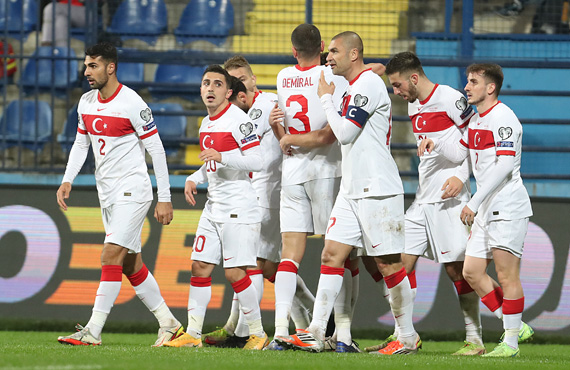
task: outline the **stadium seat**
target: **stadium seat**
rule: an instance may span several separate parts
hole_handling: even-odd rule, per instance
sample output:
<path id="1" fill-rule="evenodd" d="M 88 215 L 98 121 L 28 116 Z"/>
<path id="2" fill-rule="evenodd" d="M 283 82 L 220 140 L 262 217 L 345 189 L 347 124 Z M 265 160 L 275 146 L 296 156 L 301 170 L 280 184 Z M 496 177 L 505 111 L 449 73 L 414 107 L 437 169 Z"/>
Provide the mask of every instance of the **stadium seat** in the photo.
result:
<path id="1" fill-rule="evenodd" d="M 21 144 L 23 147 L 34 150 L 41 150 L 45 144 L 51 140 L 52 136 L 52 129 L 53 125 L 51 108 L 47 102 L 39 101 L 29 100 L 24 100 L 20 101 L 16 100 L 11 102 L 6 109 L 0 120 L 0 145 L 6 144 L 6 147 L 13 147 Z"/>
<path id="2" fill-rule="evenodd" d="M 160 35 L 164 34 L 167 30 L 167 9 L 164 0 L 123 0 L 114 15 L 111 23 L 106 32 L 118 34 L 122 40 L 133 39 L 138 39 L 146 42 L 149 44 L 154 44 Z"/>
<path id="3" fill-rule="evenodd" d="M 20 83 L 26 95 L 34 92 L 37 85 L 39 92 L 51 92 L 54 87 L 56 95 L 65 95 L 67 89 L 74 87 L 78 84 L 78 70 L 75 52 L 71 49 L 64 47 L 58 47 L 44 46 L 38 48 L 34 53 L 24 68 Z M 53 59 L 45 58 L 52 57 Z"/>
<path id="4" fill-rule="evenodd" d="M 182 112 L 183 108 L 180 104 L 172 103 L 150 103 L 149 106 L 153 114 L 154 120 L 165 148 L 167 155 L 175 154 L 181 146 L 181 139 L 186 137 L 187 120 L 185 115 L 162 115 L 159 113 Z"/>
<path id="5" fill-rule="evenodd" d="M 0 34 L 4 34 L 4 30 L 6 30 L 9 37 L 20 39 L 25 41 L 30 32 L 34 31 L 37 27 L 38 11 L 37 0 L 0 0 Z"/>
<path id="6" fill-rule="evenodd" d="M 144 63 L 119 63 L 117 71 L 117 77 L 120 82 L 125 84 L 130 87 L 135 89 L 143 84 L 144 80 Z"/>
<path id="7" fill-rule="evenodd" d="M 153 98 L 157 100 L 165 99 L 169 97 L 180 97 L 192 101 L 198 100 L 200 95 L 200 87 L 202 75 L 205 67 L 199 66 L 178 65 L 170 64 L 162 64 L 157 67 L 154 81 L 156 85 L 148 87 Z M 187 86 L 191 84 L 194 86 Z"/>
<path id="8" fill-rule="evenodd" d="M 64 124 L 63 129 L 61 133 L 57 135 L 57 142 L 61 145 L 63 152 L 69 152 L 72 146 L 75 139 L 77 132 L 78 122 L 77 107 L 76 103 L 68 112 L 67 118 Z"/>
<path id="9" fill-rule="evenodd" d="M 234 25 L 234 12 L 232 4 L 229 0 L 191 0 L 184 10 L 180 19 L 179 25 L 174 31 L 178 43 L 182 45 L 193 41 L 202 40 L 208 41 L 219 46 L 224 43 Z"/>

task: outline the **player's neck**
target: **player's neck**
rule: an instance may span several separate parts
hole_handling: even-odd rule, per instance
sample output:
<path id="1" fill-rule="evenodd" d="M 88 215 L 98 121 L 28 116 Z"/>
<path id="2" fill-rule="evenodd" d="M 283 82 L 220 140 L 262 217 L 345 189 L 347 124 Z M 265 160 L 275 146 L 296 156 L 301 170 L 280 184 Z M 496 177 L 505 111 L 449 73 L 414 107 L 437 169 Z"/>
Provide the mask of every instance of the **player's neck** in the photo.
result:
<path id="1" fill-rule="evenodd" d="M 110 79 L 105 85 L 103 88 L 99 89 L 99 95 L 101 99 L 101 100 L 105 100 L 112 96 L 116 91 L 119 87 L 120 83 L 116 79 L 112 80 Z"/>
<path id="2" fill-rule="evenodd" d="M 218 106 L 219 107 L 213 108 L 207 107 L 208 115 L 210 118 L 215 117 L 218 115 L 230 104 L 228 100 L 224 100 L 224 102 Z"/>
<path id="3" fill-rule="evenodd" d="M 320 65 L 320 53 L 318 56 L 312 59 L 308 59 L 306 60 L 298 57 L 297 59 L 299 67 L 304 68 L 311 67 L 316 65 Z"/>
<path id="4" fill-rule="evenodd" d="M 483 114 L 487 112 L 490 109 L 497 104 L 499 100 L 498 100 L 497 96 L 492 98 L 486 99 L 476 105 L 477 111 L 479 114 Z"/>
<path id="5" fill-rule="evenodd" d="M 356 61 L 346 73 L 343 77 L 348 81 L 352 81 L 356 78 L 364 71 L 369 68 L 362 62 L 364 61 L 358 60 L 360 61 Z"/>
<path id="6" fill-rule="evenodd" d="M 435 87 L 435 83 L 432 82 L 428 79 L 423 79 L 423 78 L 418 81 L 417 89 L 418 91 L 418 98 L 421 102 L 428 98 L 433 91 Z"/>

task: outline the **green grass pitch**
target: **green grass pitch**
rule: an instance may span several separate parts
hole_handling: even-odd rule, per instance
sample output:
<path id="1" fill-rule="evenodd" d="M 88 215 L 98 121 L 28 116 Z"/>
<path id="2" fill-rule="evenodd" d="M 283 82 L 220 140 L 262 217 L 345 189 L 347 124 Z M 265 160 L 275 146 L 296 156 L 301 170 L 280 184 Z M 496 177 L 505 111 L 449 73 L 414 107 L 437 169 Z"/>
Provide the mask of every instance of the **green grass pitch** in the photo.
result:
<path id="1" fill-rule="evenodd" d="M 285 369 L 289 370 L 308 369 L 321 369 L 325 370 L 342 369 L 383 369 L 434 369 L 438 370 L 457 369 L 475 369 L 479 370 L 496 369 L 506 370 L 537 369 L 568 369 L 570 365 L 570 347 L 566 345 L 522 344 L 520 358 L 492 359 L 450 356 L 463 344 L 458 342 L 446 342 L 426 341 L 419 355 L 381 357 L 368 354 L 345 354 L 325 353 L 315 354 L 296 351 L 273 352 L 265 351 L 248 351 L 237 349 L 222 349 L 206 347 L 200 349 L 184 348 L 151 348 L 156 336 L 152 334 L 123 334 L 103 333 L 103 346 L 97 347 L 81 347 L 58 344 L 57 335 L 63 335 L 68 333 L 40 332 L 22 332 L 0 331 L 0 370 L 41 370 L 46 369 L 55 370 L 136 369 L 186 369 L 207 370 L 230 369 Z M 376 342 L 368 339 L 359 341 L 362 348 Z M 486 343 L 488 351 L 493 348 L 494 343 Z"/>

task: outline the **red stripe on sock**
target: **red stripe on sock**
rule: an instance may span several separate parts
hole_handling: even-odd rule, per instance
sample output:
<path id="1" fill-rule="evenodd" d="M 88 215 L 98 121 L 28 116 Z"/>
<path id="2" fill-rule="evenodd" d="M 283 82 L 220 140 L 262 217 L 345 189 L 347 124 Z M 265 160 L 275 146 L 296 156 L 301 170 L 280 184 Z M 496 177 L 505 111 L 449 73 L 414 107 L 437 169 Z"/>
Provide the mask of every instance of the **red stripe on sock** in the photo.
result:
<path id="1" fill-rule="evenodd" d="M 196 287 L 206 287 L 211 286 L 211 277 L 191 277 L 190 285 Z"/>
<path id="2" fill-rule="evenodd" d="M 359 270 L 357 267 L 355 270 L 351 270 L 351 274 L 353 278 L 354 277 L 359 274 Z"/>
<path id="3" fill-rule="evenodd" d="M 350 262 L 350 257 L 347 257 L 344 263 L 344 268 L 351 270 L 349 269 L 351 269 Z"/>
<path id="4" fill-rule="evenodd" d="M 146 279 L 149 273 L 149 271 L 145 264 L 143 264 L 142 268 L 137 272 L 134 274 L 127 276 L 128 279 L 133 287 L 137 286 L 143 283 Z"/>
<path id="5" fill-rule="evenodd" d="M 254 275 L 263 274 L 263 271 L 259 269 L 255 269 L 257 270 L 246 270 L 247 275 L 251 276 Z"/>
<path id="6" fill-rule="evenodd" d="M 345 268 L 338 268 L 322 265 L 321 266 L 321 274 L 334 275 L 336 274 L 337 275 L 343 276 Z"/>
<path id="7" fill-rule="evenodd" d="M 272 283 L 275 283 L 276 273 L 271 276 L 272 277 L 267 278 L 268 281 Z"/>
<path id="8" fill-rule="evenodd" d="M 470 293 L 474 291 L 473 289 L 465 279 L 461 279 L 463 280 L 455 281 L 453 282 L 456 289 L 458 295 L 461 295 Z"/>
<path id="9" fill-rule="evenodd" d="M 483 297 L 481 298 L 481 302 L 493 312 L 503 305 L 503 293 L 501 288 L 497 286 L 497 288 Z"/>
<path id="10" fill-rule="evenodd" d="M 417 288 L 417 283 L 415 270 L 412 270 L 411 272 L 407 274 L 410 284 L 411 288 L 413 289 Z"/>
<path id="11" fill-rule="evenodd" d="M 389 276 L 383 278 L 388 288 L 390 289 L 394 287 L 400 283 L 407 275 L 405 269 L 402 267 L 399 271 Z"/>
<path id="12" fill-rule="evenodd" d="M 378 271 L 371 275 L 371 276 L 375 282 L 379 282 L 379 281 L 383 280 L 384 276 L 383 278 L 383 275 Z"/>
<path id="13" fill-rule="evenodd" d="M 101 277 L 101 281 L 122 281 L 122 266 L 118 265 L 103 265 L 102 268 Z"/>
<path id="14" fill-rule="evenodd" d="M 504 299 L 503 304 L 503 314 L 505 315 L 518 314 L 523 312 L 524 308 L 524 295 L 522 298 L 516 299 L 510 300 L 512 299 Z"/>
<path id="15" fill-rule="evenodd" d="M 239 293 L 248 288 L 252 283 L 251 279 L 250 279 L 249 275 L 246 275 L 245 277 L 240 280 L 236 282 L 231 284 L 233 289 L 235 293 Z"/>
<path id="16" fill-rule="evenodd" d="M 296 274 L 298 270 L 297 266 L 292 262 L 290 261 L 283 261 L 279 264 L 277 272 L 278 271 L 289 272 L 295 273 Z"/>

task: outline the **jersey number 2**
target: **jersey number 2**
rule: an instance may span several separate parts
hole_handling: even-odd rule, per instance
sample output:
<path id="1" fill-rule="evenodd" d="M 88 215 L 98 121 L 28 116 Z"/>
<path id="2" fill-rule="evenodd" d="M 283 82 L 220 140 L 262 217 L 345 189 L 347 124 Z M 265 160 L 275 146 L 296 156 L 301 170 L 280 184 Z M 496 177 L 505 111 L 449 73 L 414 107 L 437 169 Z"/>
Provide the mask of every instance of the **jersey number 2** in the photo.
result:
<path id="1" fill-rule="evenodd" d="M 308 102 L 305 96 L 301 95 L 292 95 L 287 99 L 286 104 L 287 107 L 290 107 L 291 103 L 295 102 L 299 104 L 302 110 L 298 112 L 292 117 L 299 120 L 304 124 L 304 130 L 300 131 L 292 127 L 289 127 L 289 134 L 301 134 L 306 133 L 311 131 L 309 117 L 306 115 L 308 111 Z"/>
<path id="2" fill-rule="evenodd" d="M 103 139 L 98 139 L 98 143 L 102 144 L 101 145 L 99 150 L 100 154 L 100 155 L 104 156 L 105 155 L 104 148 L 106 143 L 105 142 Z"/>

